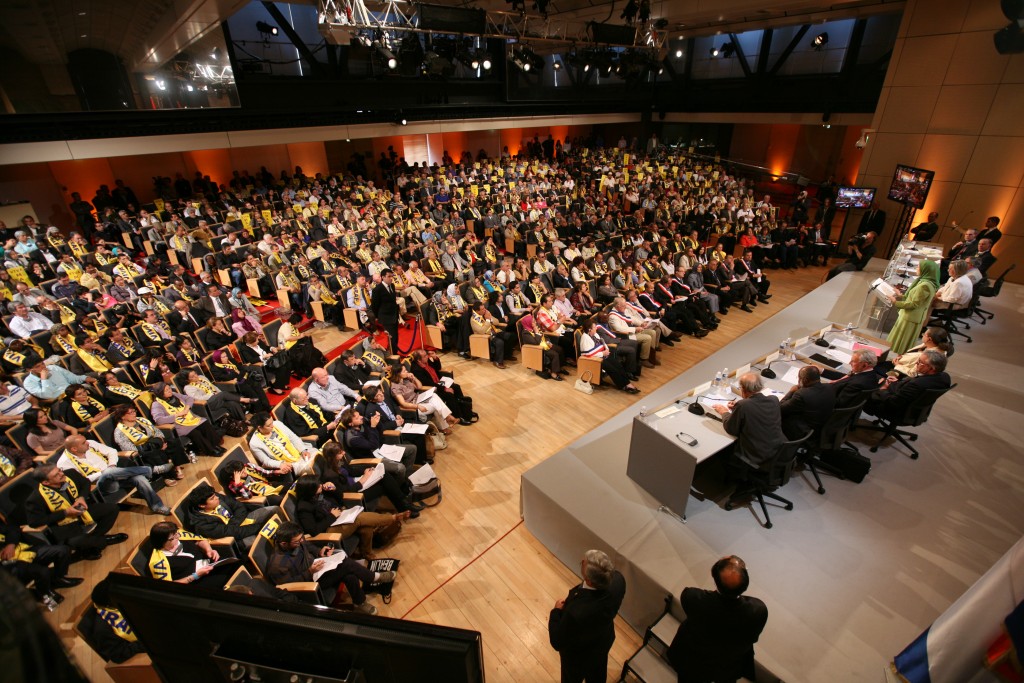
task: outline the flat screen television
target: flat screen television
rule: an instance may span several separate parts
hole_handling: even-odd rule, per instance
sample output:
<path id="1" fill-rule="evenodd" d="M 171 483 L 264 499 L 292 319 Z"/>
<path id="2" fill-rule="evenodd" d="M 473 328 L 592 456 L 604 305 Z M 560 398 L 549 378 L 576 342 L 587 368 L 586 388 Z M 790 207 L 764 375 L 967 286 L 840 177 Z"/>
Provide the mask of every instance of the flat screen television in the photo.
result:
<path id="1" fill-rule="evenodd" d="M 876 188 L 860 187 L 840 186 L 837 191 L 835 203 L 836 208 L 853 209 L 864 209 L 869 208 L 874 200 Z"/>
<path id="2" fill-rule="evenodd" d="M 888 194 L 890 200 L 921 210 L 924 206 L 934 178 L 935 172 L 898 164 Z"/>
<path id="3" fill-rule="evenodd" d="M 484 671 L 481 633 L 469 630 L 329 609 L 307 604 L 289 603 L 225 591 L 196 590 L 183 585 L 123 574 L 110 574 L 110 596 L 145 647 L 160 677 L 167 683 L 208 683 L 238 680 L 239 666 L 262 671 L 262 681 L 289 680 L 290 671 L 299 674 L 298 680 L 345 680 L 350 671 L 362 673 L 349 679 L 386 683 L 432 680 L 456 683 L 484 683 Z"/>

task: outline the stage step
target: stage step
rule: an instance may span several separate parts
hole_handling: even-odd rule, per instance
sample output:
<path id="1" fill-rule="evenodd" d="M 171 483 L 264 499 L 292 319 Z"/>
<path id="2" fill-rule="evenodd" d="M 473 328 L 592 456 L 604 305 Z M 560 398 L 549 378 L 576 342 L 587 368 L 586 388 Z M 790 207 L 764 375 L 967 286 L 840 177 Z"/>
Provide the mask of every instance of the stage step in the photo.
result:
<path id="1" fill-rule="evenodd" d="M 625 665 L 622 680 L 627 680 L 627 673 L 631 678 L 648 683 L 678 683 L 678 674 L 665 660 L 648 647 L 644 647 L 633 656 Z"/>
<path id="2" fill-rule="evenodd" d="M 662 618 L 651 627 L 650 631 L 653 638 L 660 642 L 656 643 L 648 643 L 653 647 L 660 645 L 660 649 L 656 648 L 661 656 L 666 656 L 668 648 L 677 633 L 681 623 L 673 616 L 667 612 Z"/>

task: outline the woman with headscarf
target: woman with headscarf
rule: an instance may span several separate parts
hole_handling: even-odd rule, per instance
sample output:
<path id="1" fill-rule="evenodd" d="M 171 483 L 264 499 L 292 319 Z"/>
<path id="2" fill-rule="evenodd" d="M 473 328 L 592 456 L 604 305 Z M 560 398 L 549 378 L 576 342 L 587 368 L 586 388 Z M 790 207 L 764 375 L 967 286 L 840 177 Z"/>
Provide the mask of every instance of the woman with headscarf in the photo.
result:
<path id="1" fill-rule="evenodd" d="M 258 311 L 241 288 L 236 287 L 231 290 L 229 298 L 229 303 L 232 308 L 238 308 L 244 311 L 246 315 L 250 315 L 259 318 Z"/>
<path id="2" fill-rule="evenodd" d="M 187 436 L 192 443 L 194 449 L 199 455 L 212 456 L 222 455 L 225 451 L 220 445 L 224 437 L 217 433 L 208 420 L 193 413 L 191 409 L 194 399 L 186 395 L 175 392 L 172 385 L 160 381 L 150 388 L 155 400 L 151 406 L 153 421 L 156 425 L 173 424 L 176 432 L 180 436 Z"/>
<path id="3" fill-rule="evenodd" d="M 211 354 L 210 370 L 215 382 L 233 383 L 237 392 L 244 397 L 254 399 L 260 412 L 270 412 L 271 408 L 264 389 L 265 384 L 263 372 L 259 367 L 238 365 L 227 350 L 219 349 Z"/>
<path id="4" fill-rule="evenodd" d="M 239 338 L 243 337 L 247 332 L 254 332 L 263 337 L 263 327 L 259 321 L 259 317 L 251 314 L 247 314 L 242 308 L 233 308 L 230 314 L 231 328 Z"/>
<path id="5" fill-rule="evenodd" d="M 901 297 L 889 297 L 891 302 L 899 311 L 898 318 L 889 333 L 888 338 L 893 354 L 902 354 L 914 345 L 920 335 L 922 327 L 927 320 L 931 304 L 939 285 L 938 278 L 939 266 L 935 261 L 921 260 L 919 264 L 919 275 Z"/>

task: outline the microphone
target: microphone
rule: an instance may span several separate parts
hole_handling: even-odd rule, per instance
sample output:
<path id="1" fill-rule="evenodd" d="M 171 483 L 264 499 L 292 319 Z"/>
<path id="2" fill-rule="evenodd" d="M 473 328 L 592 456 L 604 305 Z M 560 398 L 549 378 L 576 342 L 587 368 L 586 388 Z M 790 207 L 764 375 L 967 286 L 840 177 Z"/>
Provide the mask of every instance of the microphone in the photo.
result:
<path id="1" fill-rule="evenodd" d="M 781 358 L 776 358 L 775 360 L 771 361 L 765 366 L 760 370 L 760 375 L 765 378 L 772 379 L 777 378 L 777 373 L 770 369 L 773 364 L 780 362 L 786 362 Z"/>

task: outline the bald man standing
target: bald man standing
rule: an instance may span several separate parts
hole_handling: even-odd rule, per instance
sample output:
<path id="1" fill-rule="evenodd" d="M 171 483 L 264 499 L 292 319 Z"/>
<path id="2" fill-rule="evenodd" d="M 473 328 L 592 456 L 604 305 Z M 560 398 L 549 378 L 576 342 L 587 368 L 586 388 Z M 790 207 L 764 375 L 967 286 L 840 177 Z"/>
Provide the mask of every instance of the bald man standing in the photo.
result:
<path id="1" fill-rule="evenodd" d="M 716 586 L 714 591 L 688 587 L 683 590 L 680 600 L 686 616 L 668 650 L 668 660 L 677 671 L 679 683 L 732 683 L 742 676 L 754 681 L 754 645 L 765 626 L 768 614 L 765 604 L 759 599 L 743 595 L 749 585 L 749 577 L 744 561 L 735 555 L 721 558 L 712 567 L 711 573 Z"/>

